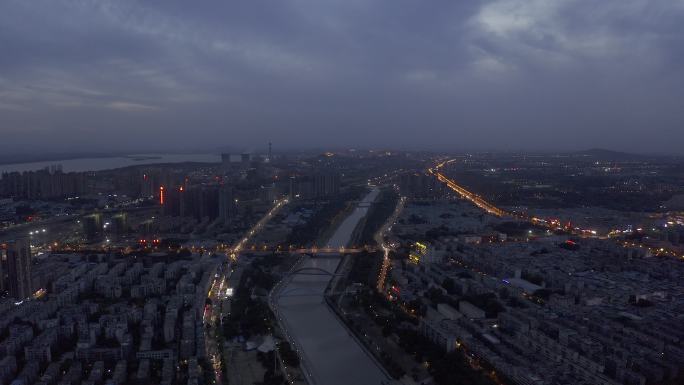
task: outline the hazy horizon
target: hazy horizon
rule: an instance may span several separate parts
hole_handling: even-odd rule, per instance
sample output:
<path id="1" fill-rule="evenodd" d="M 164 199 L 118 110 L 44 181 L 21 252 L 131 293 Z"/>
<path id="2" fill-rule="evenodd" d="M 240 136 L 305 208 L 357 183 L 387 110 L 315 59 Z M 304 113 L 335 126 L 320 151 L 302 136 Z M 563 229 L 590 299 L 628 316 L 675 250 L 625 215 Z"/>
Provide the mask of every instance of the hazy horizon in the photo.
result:
<path id="1" fill-rule="evenodd" d="M 428 6 L 408 1 L 312 1 L 191 4 L 183 1 L 144 3 L 129 1 L 9 1 L 0 4 L 0 42 L 5 53 L 0 58 L 0 151 L 7 157 L 24 154 L 177 151 L 226 148 L 265 149 L 270 140 L 276 149 L 376 148 L 443 151 L 505 151 L 564 152 L 599 148 L 643 154 L 684 154 L 684 1 L 611 0 L 598 3 L 581 0 L 543 1 L 495 0 L 464 3 L 441 1 Z"/>
<path id="2" fill-rule="evenodd" d="M 258 148 L 206 148 L 184 149 L 166 149 L 143 151 L 61 152 L 45 152 L 25 154 L 16 154 L 8 153 L 0 154 L 0 166 L 6 166 L 18 164 L 43 163 L 48 162 L 57 164 L 61 161 L 95 158 L 105 158 L 164 155 L 193 155 L 208 154 L 219 155 L 223 153 L 249 153 L 266 155 L 268 147 Z M 331 151 L 346 152 L 350 150 L 367 151 L 393 151 L 398 153 L 404 151 L 420 153 L 421 152 L 439 154 L 485 154 L 489 153 L 503 155 L 512 154 L 547 155 L 563 155 L 589 153 L 594 151 L 605 152 L 607 156 L 616 155 L 655 157 L 672 157 L 681 158 L 682 154 L 671 153 L 625 152 L 602 148 L 591 148 L 576 150 L 552 150 L 548 149 L 532 150 L 460 149 L 456 149 L 384 148 L 358 147 L 354 148 L 316 147 L 309 148 L 276 148 L 274 154 L 313 154 Z"/>

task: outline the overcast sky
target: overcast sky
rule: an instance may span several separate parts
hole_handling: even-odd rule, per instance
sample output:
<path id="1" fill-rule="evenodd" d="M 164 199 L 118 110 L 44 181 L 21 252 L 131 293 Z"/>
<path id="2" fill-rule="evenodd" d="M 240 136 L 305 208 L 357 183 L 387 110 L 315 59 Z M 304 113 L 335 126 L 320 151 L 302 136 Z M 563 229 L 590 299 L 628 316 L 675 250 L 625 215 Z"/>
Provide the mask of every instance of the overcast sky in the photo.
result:
<path id="1" fill-rule="evenodd" d="M 475 1 L 365 0 L 177 1 L 1 0 L 0 11 L 0 149 L 3 153 L 41 151 L 129 151 L 192 148 L 242 147 L 264 148 L 270 139 L 276 148 L 337 147 L 344 146 L 431 149 L 573 150 L 598 147 L 630 151 L 684 153 L 684 0 L 505 0 Z"/>

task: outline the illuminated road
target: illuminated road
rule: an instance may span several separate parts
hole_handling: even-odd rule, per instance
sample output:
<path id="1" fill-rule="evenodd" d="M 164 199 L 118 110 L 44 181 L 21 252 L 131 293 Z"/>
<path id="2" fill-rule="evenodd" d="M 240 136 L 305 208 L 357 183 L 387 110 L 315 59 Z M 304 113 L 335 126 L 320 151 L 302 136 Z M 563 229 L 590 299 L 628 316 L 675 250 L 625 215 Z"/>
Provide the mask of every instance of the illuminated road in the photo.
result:
<path id="1" fill-rule="evenodd" d="M 437 177 L 442 182 L 446 184 L 450 189 L 488 213 L 500 217 L 512 217 L 527 221 L 535 225 L 544 227 L 550 230 L 556 230 L 561 229 L 569 232 L 570 234 L 587 237 L 596 236 L 596 231 L 592 230 L 577 228 L 569 228 L 563 227 L 559 220 L 547 220 L 508 212 L 495 206 L 478 195 L 470 191 L 458 184 L 452 179 L 438 171 L 446 165 L 456 160 L 452 159 L 438 164 L 433 168 L 429 169 L 428 172 Z"/>
<path id="2" fill-rule="evenodd" d="M 554 230 L 563 228 L 560 222 L 558 221 L 541 219 L 508 212 L 495 206 L 478 195 L 468 190 L 464 187 L 458 184 L 452 179 L 438 171 L 446 165 L 455 161 L 455 158 L 438 164 L 433 168 L 429 169 L 428 172 L 437 177 L 442 182 L 446 184 L 450 189 L 488 213 L 500 217 L 513 217 L 527 221 L 533 224 Z M 596 231 L 577 228 L 571 229 L 564 228 L 572 233 L 572 234 L 586 236 L 596 235 Z"/>
<path id="3" fill-rule="evenodd" d="M 428 170 L 431 174 L 435 175 L 440 181 L 444 183 L 452 190 L 465 199 L 468 200 L 488 213 L 499 217 L 512 216 L 512 215 L 488 202 L 481 197 L 474 193 L 459 185 L 453 180 L 447 177 L 439 171 L 444 165 L 454 161 L 446 161 L 439 164 L 433 169 Z"/>
<path id="4" fill-rule="evenodd" d="M 437 177 L 442 182 L 446 184 L 450 189 L 488 213 L 500 217 L 512 217 L 527 221 L 538 226 L 544 227 L 550 230 L 561 230 L 568 231 L 570 234 L 585 237 L 595 237 L 598 233 L 594 230 L 588 229 L 563 227 L 560 221 L 556 220 L 549 220 L 508 212 L 495 206 L 478 195 L 457 184 L 454 180 L 449 178 L 439 171 L 444 166 L 455 161 L 455 158 L 438 164 L 433 168 L 429 169 L 428 172 Z"/>
<path id="5" fill-rule="evenodd" d="M 260 220 L 250 229 L 247 233 L 235 246 L 230 249 L 229 254 L 232 259 L 236 260 L 239 253 L 244 247 L 247 242 L 259 231 L 262 229 L 265 224 L 269 222 L 274 215 L 286 204 L 289 202 L 287 198 L 283 198 L 278 200 L 272 209 Z"/>
<path id="6" fill-rule="evenodd" d="M 277 248 L 270 247 L 244 249 L 256 255 L 260 253 L 270 254 L 273 253 L 302 254 L 311 254 L 322 255 L 329 254 L 333 255 L 346 254 L 354 254 L 364 252 L 374 252 L 377 248 L 373 246 L 362 246 L 364 247 L 348 248 L 341 247 L 337 248 L 330 247 L 298 248 L 283 249 L 276 247 Z"/>
<path id="7" fill-rule="evenodd" d="M 227 281 L 231 273 L 229 264 L 229 260 L 235 261 L 246 243 L 266 225 L 288 201 L 285 197 L 276 202 L 269 212 L 256 223 L 236 245 L 228 250 L 228 254 L 230 258 L 221 264 L 212 284 L 207 296 L 211 301 L 212 305 L 204 312 L 205 336 L 206 352 L 213 366 L 216 383 L 222 384 L 222 376 L 223 372 L 221 364 L 221 358 L 222 350 L 217 337 L 217 329 L 220 325 L 222 321 L 222 302 L 228 298 L 229 290 L 233 289 L 228 287 Z"/>
<path id="8" fill-rule="evenodd" d="M 384 234 L 391 230 L 392 226 L 395 222 L 402 211 L 407 197 L 401 197 L 398 201 L 394 211 L 379 231 L 375 234 L 374 238 L 377 244 L 380 245 L 383 251 L 383 262 L 380 271 L 377 283 L 377 288 L 379 292 L 382 292 L 384 288 L 384 284 L 390 264 L 389 254 L 391 250 L 391 246 L 386 244 L 384 241 Z"/>
<path id="9" fill-rule="evenodd" d="M 575 236 L 597 238 L 605 239 L 610 238 L 610 234 L 607 236 L 598 234 L 597 230 L 575 227 L 564 226 L 558 219 L 545 219 L 507 212 L 493 205 L 482 198 L 459 185 L 454 181 L 439 171 L 446 165 L 455 161 L 455 159 L 439 162 L 435 167 L 427 171 L 433 175 L 462 197 L 468 200 L 488 213 L 500 217 L 513 217 L 530 222 L 535 225 L 543 227 L 551 231 L 560 230 L 566 231 L 570 234 Z M 665 255 L 677 257 L 678 253 L 675 251 L 660 247 L 650 247 L 632 242 L 622 242 L 621 245 L 625 247 L 635 247 L 646 248 L 656 255 Z M 684 254 L 680 257 L 684 258 Z"/>

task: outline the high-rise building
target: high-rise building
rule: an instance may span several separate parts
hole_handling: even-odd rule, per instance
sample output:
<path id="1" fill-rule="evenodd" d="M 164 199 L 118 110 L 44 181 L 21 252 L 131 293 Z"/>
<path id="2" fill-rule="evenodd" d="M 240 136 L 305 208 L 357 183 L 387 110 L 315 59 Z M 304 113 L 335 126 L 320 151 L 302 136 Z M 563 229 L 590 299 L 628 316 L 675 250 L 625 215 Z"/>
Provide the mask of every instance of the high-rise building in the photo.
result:
<path id="1" fill-rule="evenodd" d="M 268 185 L 262 185 L 259 190 L 259 198 L 262 202 L 271 203 L 275 201 L 275 186 L 272 184 Z"/>
<path id="2" fill-rule="evenodd" d="M 219 219 L 225 224 L 229 223 L 236 215 L 235 198 L 233 187 L 225 185 L 220 188 L 219 195 Z"/>
<path id="3" fill-rule="evenodd" d="M 219 209 L 219 194 L 220 188 L 216 185 L 212 185 L 208 186 L 203 186 L 200 192 L 200 199 L 198 203 L 199 209 L 195 214 L 195 217 L 199 219 L 206 219 L 213 220 L 218 217 Z"/>
<path id="4" fill-rule="evenodd" d="M 190 185 L 176 190 L 177 194 L 173 200 L 178 202 L 173 204 L 174 209 L 164 213 L 165 215 L 187 217 L 192 217 L 198 220 L 208 219 L 211 220 L 216 219 L 219 214 L 219 185 Z"/>
<path id="5" fill-rule="evenodd" d="M 161 201 L 161 186 L 165 189 L 170 189 L 174 186 L 178 186 L 183 185 L 185 176 L 183 172 L 175 170 L 171 170 L 166 168 L 154 167 L 141 170 L 138 179 L 140 186 L 139 188 L 141 196 L 146 197 L 154 197 L 159 201 Z"/>
<path id="6" fill-rule="evenodd" d="M 31 252 L 29 239 L 19 239 L 8 244 L 7 255 L 8 277 L 8 287 L 10 295 L 14 298 L 20 300 L 30 297 L 32 293 L 31 274 Z"/>
<path id="7" fill-rule="evenodd" d="M 79 195 L 83 193 L 87 190 L 86 173 L 62 173 L 61 167 L 53 166 L 51 168 L 35 171 L 3 173 L 0 182 L 0 196 L 5 197 L 11 197 L 21 199 L 46 199 Z"/>
<path id="8" fill-rule="evenodd" d="M 117 238 L 127 233 L 128 231 L 128 214 L 124 212 L 116 215 L 112 217 L 112 232 Z"/>
<path id="9" fill-rule="evenodd" d="M 288 181 L 288 195 L 290 199 L 293 199 L 297 197 L 296 180 L 295 176 L 290 176 L 289 180 Z"/>
<path id="10" fill-rule="evenodd" d="M 178 187 L 168 188 L 164 189 L 164 200 L 162 204 L 162 211 L 163 215 L 170 216 L 176 216 L 183 215 L 182 211 L 184 202 L 183 201 L 185 197 L 185 186 L 180 186 Z"/>
<path id="11" fill-rule="evenodd" d="M 4 293 L 6 289 L 6 281 L 5 272 L 3 267 L 6 263 L 6 250 L 4 250 L 0 248 L 0 293 Z"/>
<path id="12" fill-rule="evenodd" d="M 82 218 L 83 234 L 87 240 L 94 240 L 101 236 L 103 227 L 102 222 L 102 215 L 99 213 L 93 213 L 95 214 L 88 215 Z"/>
<path id="13" fill-rule="evenodd" d="M 305 199 L 325 199 L 340 194 L 340 174 L 333 171 L 321 172 L 310 175 L 298 176 L 294 176 L 289 179 L 289 193 L 291 197 Z"/>
<path id="14" fill-rule="evenodd" d="M 340 191 L 340 174 L 333 172 L 324 173 L 313 175 L 314 197 L 320 198 L 338 195 Z"/>
<path id="15" fill-rule="evenodd" d="M 400 187 L 402 194 L 414 199 L 442 199 L 446 195 L 446 191 L 442 183 L 432 176 L 422 172 L 409 172 L 401 175 L 400 178 Z"/>

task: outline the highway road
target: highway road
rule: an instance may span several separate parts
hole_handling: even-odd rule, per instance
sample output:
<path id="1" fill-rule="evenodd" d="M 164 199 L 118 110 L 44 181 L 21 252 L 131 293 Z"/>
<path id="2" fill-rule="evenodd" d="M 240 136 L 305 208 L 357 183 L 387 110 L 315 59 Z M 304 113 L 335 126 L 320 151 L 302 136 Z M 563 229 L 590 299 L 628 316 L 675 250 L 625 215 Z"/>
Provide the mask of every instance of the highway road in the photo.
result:
<path id="1" fill-rule="evenodd" d="M 454 161 L 453 160 L 443 162 L 428 170 L 428 172 L 437 177 L 440 181 L 444 183 L 452 190 L 465 199 L 466 199 L 490 214 L 500 217 L 508 216 L 512 216 L 512 215 L 488 202 L 480 196 L 468 190 L 462 186 L 457 184 L 454 180 L 449 178 L 439 171 L 446 165 Z"/>
<path id="2" fill-rule="evenodd" d="M 428 172 L 433 175 L 462 197 L 468 200 L 488 213 L 494 215 L 501 217 L 509 217 L 527 221 L 532 224 L 545 228 L 551 231 L 560 230 L 565 231 L 574 236 L 589 238 L 598 238 L 605 239 L 611 236 L 599 235 L 596 230 L 577 227 L 569 228 L 562 225 L 560 221 L 540 218 L 507 212 L 497 207 L 476 194 L 457 184 L 453 179 L 449 178 L 440 171 L 444 166 L 455 161 L 455 159 L 439 162 L 435 167 L 429 169 Z M 652 248 L 636 242 L 627 242 L 619 241 L 623 247 L 639 247 L 649 249 L 653 254 L 660 255 L 667 255 L 677 257 L 678 255 L 675 251 L 662 248 Z"/>

